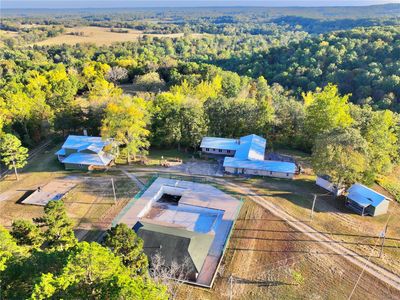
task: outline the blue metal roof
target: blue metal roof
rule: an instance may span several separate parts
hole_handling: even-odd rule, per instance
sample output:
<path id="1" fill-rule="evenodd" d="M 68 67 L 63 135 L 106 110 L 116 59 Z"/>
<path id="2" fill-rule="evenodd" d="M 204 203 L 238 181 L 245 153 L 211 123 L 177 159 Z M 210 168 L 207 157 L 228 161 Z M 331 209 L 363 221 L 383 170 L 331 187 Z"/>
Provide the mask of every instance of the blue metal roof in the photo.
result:
<path id="1" fill-rule="evenodd" d="M 84 153 L 76 152 L 78 153 L 73 153 L 71 154 L 62 161 L 62 163 L 75 164 L 87 165 L 102 166 L 106 166 L 112 161 L 113 157 L 113 156 L 103 153 L 96 154 Z"/>
<path id="2" fill-rule="evenodd" d="M 240 140 L 211 137 L 204 137 L 200 146 L 202 148 L 220 149 L 229 150 L 236 150 L 234 157 L 225 157 L 223 167 L 241 168 L 274 172 L 287 173 L 294 174 L 296 170 L 296 166 L 294 163 L 288 162 L 265 160 L 266 139 L 254 134 L 252 134 L 240 138 Z"/>
<path id="3" fill-rule="evenodd" d="M 265 155 L 266 141 L 265 139 L 261 137 L 254 134 L 246 136 L 240 138 L 240 146 L 236 152 L 234 157 L 237 159 L 242 160 L 246 159 L 255 160 L 264 160 Z"/>
<path id="4" fill-rule="evenodd" d="M 69 155 L 62 161 L 63 163 L 74 164 L 90 165 L 99 166 L 106 166 L 115 158 L 111 155 L 107 154 L 103 152 L 103 148 L 111 142 L 109 141 L 104 141 L 101 137 L 83 136 L 69 135 L 62 147 L 54 154 L 64 156 L 66 155 L 66 149 L 75 150 L 77 151 Z M 85 153 L 82 151 L 88 151 L 92 153 Z"/>
<path id="5" fill-rule="evenodd" d="M 239 147 L 239 140 L 235 139 L 224 138 L 214 137 L 204 137 L 202 140 L 200 147 L 203 148 L 218 149 L 227 150 L 231 150 L 236 151 Z"/>
<path id="6" fill-rule="evenodd" d="M 66 155 L 66 152 L 64 148 L 62 148 L 58 150 L 55 154 L 56 155 L 62 155 L 62 156 Z"/>
<path id="7" fill-rule="evenodd" d="M 80 151 L 88 149 L 94 152 L 99 153 L 104 147 L 105 146 L 109 144 L 109 141 L 105 141 L 100 137 L 87 136 L 83 136 L 69 135 L 62 147 L 62 148 L 67 149 L 74 149 Z"/>
<path id="8" fill-rule="evenodd" d="M 296 170 L 296 164 L 289 162 L 274 161 L 264 160 L 247 160 L 249 159 L 241 160 L 235 158 L 237 157 L 225 157 L 223 165 L 224 167 L 241 168 L 256 170 L 268 171 L 273 172 L 287 173 L 294 174 Z"/>
<path id="9" fill-rule="evenodd" d="M 374 207 L 378 206 L 383 201 L 388 198 L 387 197 L 361 184 L 357 183 L 355 183 L 349 188 L 347 198 L 355 202 L 359 205 L 363 207 L 366 207 L 370 205 Z"/>

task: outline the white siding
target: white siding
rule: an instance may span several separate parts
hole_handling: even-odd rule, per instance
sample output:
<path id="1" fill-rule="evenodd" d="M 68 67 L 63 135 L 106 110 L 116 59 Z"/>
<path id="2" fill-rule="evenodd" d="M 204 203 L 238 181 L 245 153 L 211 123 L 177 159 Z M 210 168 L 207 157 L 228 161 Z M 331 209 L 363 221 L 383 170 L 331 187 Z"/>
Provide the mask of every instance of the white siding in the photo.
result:
<path id="1" fill-rule="evenodd" d="M 340 189 L 337 189 L 335 185 L 327 180 L 323 178 L 318 176 L 316 180 L 316 184 L 324 189 L 333 193 L 337 196 L 341 195 L 344 191 L 344 188 Z"/>
<path id="2" fill-rule="evenodd" d="M 225 167 L 225 171 L 228 173 L 235 174 L 240 174 L 253 175 L 264 176 L 282 178 L 286 178 L 293 179 L 294 175 L 293 173 L 289 173 L 275 172 L 260 170 L 245 169 L 237 168 Z"/>
<path id="3" fill-rule="evenodd" d="M 373 216 L 377 216 L 379 215 L 386 214 L 388 210 L 389 206 L 389 202 L 388 200 L 384 200 L 374 209 Z"/>
<path id="4" fill-rule="evenodd" d="M 233 156 L 235 154 L 235 150 L 216 149 L 210 148 L 202 148 L 202 152 L 204 153 L 213 154 L 229 156 Z"/>

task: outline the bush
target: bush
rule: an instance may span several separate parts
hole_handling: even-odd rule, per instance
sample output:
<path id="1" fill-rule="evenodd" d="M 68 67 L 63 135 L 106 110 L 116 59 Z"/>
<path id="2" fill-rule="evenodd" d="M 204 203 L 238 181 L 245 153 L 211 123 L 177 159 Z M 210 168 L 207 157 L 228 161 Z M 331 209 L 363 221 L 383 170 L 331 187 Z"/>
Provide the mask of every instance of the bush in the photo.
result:
<path id="1" fill-rule="evenodd" d="M 385 189 L 391 194 L 394 196 L 396 201 L 400 202 L 400 182 L 393 178 L 384 176 L 381 176 L 377 178 L 377 183 Z"/>

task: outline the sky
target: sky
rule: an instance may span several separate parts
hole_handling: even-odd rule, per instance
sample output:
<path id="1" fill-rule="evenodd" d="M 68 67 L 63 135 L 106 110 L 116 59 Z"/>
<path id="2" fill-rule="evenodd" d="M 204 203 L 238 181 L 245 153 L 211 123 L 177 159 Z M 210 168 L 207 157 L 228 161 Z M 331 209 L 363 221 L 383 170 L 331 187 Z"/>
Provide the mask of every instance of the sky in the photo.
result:
<path id="1" fill-rule="evenodd" d="M 213 0 L 146 0 L 148 1 L 140 0 L 118 0 L 114 1 L 100 0 L 51 0 L 1 0 L 1 8 L 84 8 L 133 7 L 188 7 L 211 6 L 264 6 L 268 7 L 301 6 L 358 6 L 391 3 L 400 3 L 400 0 Z"/>

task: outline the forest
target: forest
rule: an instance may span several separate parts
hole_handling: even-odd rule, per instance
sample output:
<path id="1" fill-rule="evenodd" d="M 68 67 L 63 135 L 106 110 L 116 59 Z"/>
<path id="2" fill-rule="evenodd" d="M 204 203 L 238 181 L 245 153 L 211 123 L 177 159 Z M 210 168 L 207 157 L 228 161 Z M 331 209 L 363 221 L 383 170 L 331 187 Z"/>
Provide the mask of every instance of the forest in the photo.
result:
<path id="1" fill-rule="evenodd" d="M 35 14 L 22 18 L 17 15 L 9 15 L 2 22 L 2 30 L 18 33 L 3 39 L 4 45 L 0 49 L 0 124 L 3 132 L 17 136 L 27 148 L 33 147 L 52 132 L 65 134 L 86 129 L 91 133 L 116 138 L 131 155 L 146 154 L 148 147 L 175 147 L 191 151 L 196 150 L 202 137 L 206 135 L 233 137 L 254 133 L 268 137 L 269 148 L 284 147 L 301 150 L 315 154 L 316 171 L 341 174 L 337 180 L 350 183 L 356 180 L 373 181 L 381 174 L 388 174 L 397 163 L 399 150 L 400 72 L 400 28 L 397 24 L 399 18 L 390 14 L 383 18 L 374 17 L 372 8 L 368 17 L 379 22 L 366 22 L 365 18 L 355 18 L 350 22 L 345 18 L 334 17 L 324 22 L 321 16 L 308 23 L 321 24 L 330 21 L 322 34 L 306 25 L 310 16 L 303 13 L 295 17 L 289 13 L 285 16 L 272 11 L 268 14 L 249 9 L 240 12 L 232 8 L 228 10 L 198 11 L 189 15 L 185 9 L 159 12 L 151 10 L 130 15 L 120 12 L 111 17 L 100 12 L 89 15 L 56 15 L 46 18 Z M 123 36 L 125 28 L 140 26 L 142 30 L 186 33 L 178 38 L 144 36 L 132 42 L 117 42 L 108 47 L 88 44 L 42 46 L 32 45 L 32 41 L 62 34 L 65 29 L 80 25 L 105 26 Z M 352 164 L 350 159 L 341 172 L 335 171 L 336 160 L 343 156 L 352 154 L 357 164 Z M 341 157 L 323 157 L 328 149 Z M 358 168 L 349 172 L 343 171 L 350 166 Z"/>
<path id="2" fill-rule="evenodd" d="M 349 186 L 355 182 L 370 184 L 378 182 L 400 201 L 400 186 L 383 181 L 400 163 L 400 4 L 367 7 L 362 9 L 325 8 L 321 9 L 283 8 L 259 9 L 252 8 L 154 9 L 130 11 L 28 11 L 24 12 L 6 11 L 0 25 L 0 160 L 11 169 L 25 166 L 29 151 L 44 141 L 55 136 L 62 139 L 69 134 L 86 132 L 116 141 L 127 163 L 144 156 L 152 149 L 174 149 L 195 154 L 203 136 L 234 137 L 257 134 L 267 138 L 269 152 L 278 149 L 298 150 L 308 154 L 315 174 L 328 174 L 337 186 Z M 130 228 L 118 225 L 107 231 L 103 244 L 78 242 L 62 201 L 50 201 L 45 208 L 43 217 L 30 220 L 14 220 L 10 230 L 0 227 L 0 266 L 2 290 L 0 296 L 9 299 L 66 299 L 83 297 L 87 299 L 169 299 L 171 292 L 163 279 L 157 276 L 157 270 L 148 270 L 148 259 L 143 253 L 143 243 Z M 81 27 L 102 27 L 115 34 L 123 35 L 132 29 L 144 33 L 135 40 L 102 45 L 91 43 L 40 45 L 35 43 L 66 34 L 85 37 Z M 175 33 L 182 33 L 180 37 L 167 36 Z"/>

